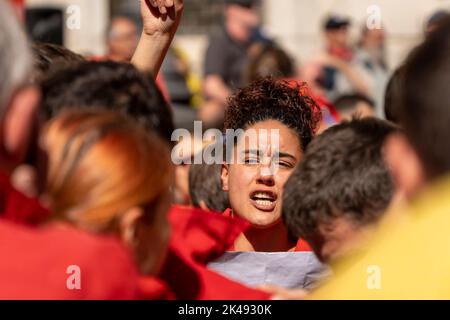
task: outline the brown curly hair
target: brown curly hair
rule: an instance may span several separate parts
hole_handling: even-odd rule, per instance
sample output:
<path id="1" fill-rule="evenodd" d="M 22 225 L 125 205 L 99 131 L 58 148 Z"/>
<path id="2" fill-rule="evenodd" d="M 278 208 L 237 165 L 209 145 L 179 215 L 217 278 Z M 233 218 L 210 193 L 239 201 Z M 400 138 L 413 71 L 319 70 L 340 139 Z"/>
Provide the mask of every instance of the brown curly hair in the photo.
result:
<path id="1" fill-rule="evenodd" d="M 296 132 L 299 138 L 302 149 L 305 150 L 307 146 L 311 141 L 315 134 L 321 119 L 321 112 L 319 107 L 316 103 L 309 95 L 306 85 L 294 81 L 278 80 L 271 77 L 267 77 L 256 81 L 241 89 L 233 96 L 229 99 L 227 109 L 225 115 L 225 130 L 230 129 L 245 129 L 259 122 L 269 120 L 275 120 L 279 121 Z"/>

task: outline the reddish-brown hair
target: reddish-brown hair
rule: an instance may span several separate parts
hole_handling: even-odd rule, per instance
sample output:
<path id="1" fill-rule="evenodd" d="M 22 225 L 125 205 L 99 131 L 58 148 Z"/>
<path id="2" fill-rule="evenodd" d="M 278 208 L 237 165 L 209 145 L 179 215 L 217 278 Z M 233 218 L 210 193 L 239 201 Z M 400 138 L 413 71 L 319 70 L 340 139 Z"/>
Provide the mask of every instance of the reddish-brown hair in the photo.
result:
<path id="1" fill-rule="evenodd" d="M 122 212 L 136 206 L 156 205 L 161 197 L 166 194 L 172 182 L 172 168 L 168 146 L 155 135 L 150 135 L 133 122 L 115 112 L 91 111 L 71 111 L 61 115 L 50 122 L 43 138 L 44 146 L 48 154 L 49 164 L 47 187 L 47 194 L 51 200 L 52 212 L 58 217 L 82 227 L 98 231 L 109 230 Z M 151 210 L 146 210 L 147 215 L 151 215 Z"/>

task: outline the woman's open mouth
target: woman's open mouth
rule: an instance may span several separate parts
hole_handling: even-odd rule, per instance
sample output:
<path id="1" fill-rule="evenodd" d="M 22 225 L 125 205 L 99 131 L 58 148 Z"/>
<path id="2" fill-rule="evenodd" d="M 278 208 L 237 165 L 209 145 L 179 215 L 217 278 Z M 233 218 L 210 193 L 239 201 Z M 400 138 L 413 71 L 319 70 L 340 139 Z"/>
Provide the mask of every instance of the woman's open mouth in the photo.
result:
<path id="1" fill-rule="evenodd" d="M 274 210 L 276 205 L 277 197 L 278 196 L 274 193 L 269 191 L 256 191 L 251 193 L 250 198 L 252 205 L 259 210 L 266 212 L 270 212 Z"/>

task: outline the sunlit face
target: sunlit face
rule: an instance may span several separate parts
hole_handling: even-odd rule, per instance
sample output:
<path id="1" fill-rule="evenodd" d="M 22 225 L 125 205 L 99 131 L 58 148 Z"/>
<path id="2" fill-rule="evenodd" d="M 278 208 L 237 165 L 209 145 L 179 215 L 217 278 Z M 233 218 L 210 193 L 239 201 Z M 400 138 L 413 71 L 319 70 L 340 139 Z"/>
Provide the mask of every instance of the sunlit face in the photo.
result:
<path id="1" fill-rule="evenodd" d="M 266 120 L 258 123 L 246 129 L 246 134 L 250 130 L 256 133 L 257 139 L 249 139 L 241 138 L 234 148 L 234 163 L 223 165 L 222 174 L 223 189 L 228 192 L 233 214 L 250 222 L 254 227 L 267 228 L 277 224 L 281 221 L 281 216 L 283 189 L 285 183 L 293 171 L 300 159 L 302 154 L 299 138 L 294 131 L 278 121 L 272 120 Z"/>

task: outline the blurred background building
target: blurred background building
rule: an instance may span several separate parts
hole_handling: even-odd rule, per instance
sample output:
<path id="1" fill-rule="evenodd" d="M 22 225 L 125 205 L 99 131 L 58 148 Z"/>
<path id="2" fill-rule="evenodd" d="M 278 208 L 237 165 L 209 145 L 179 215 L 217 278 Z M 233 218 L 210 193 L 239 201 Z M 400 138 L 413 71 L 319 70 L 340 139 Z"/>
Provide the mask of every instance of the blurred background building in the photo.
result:
<path id="1" fill-rule="evenodd" d="M 261 10 L 264 29 L 280 43 L 299 62 L 306 61 L 323 46 L 320 28 L 323 18 L 330 12 L 348 15 L 353 20 L 352 31 L 356 35 L 367 18 L 367 8 L 376 4 L 381 10 L 382 23 L 387 32 L 387 61 L 394 66 L 400 62 L 411 47 L 422 37 L 424 24 L 428 17 L 439 8 L 450 9 L 450 0 L 301 0 L 262 0 Z M 98 55 L 105 55 L 106 29 L 112 16 L 122 14 L 138 17 L 139 0 L 25 0 L 26 6 L 35 24 L 35 32 L 38 33 L 55 27 L 58 23 L 62 24 L 62 35 L 64 44 L 75 51 L 85 54 Z M 175 43 L 187 53 L 195 72 L 201 73 L 202 61 L 207 43 L 207 35 L 221 23 L 222 0 L 187 0 L 183 23 Z M 78 29 L 69 29 L 65 23 L 68 15 L 75 14 L 78 7 L 82 26 Z M 42 22 L 38 22 L 40 16 Z"/>

